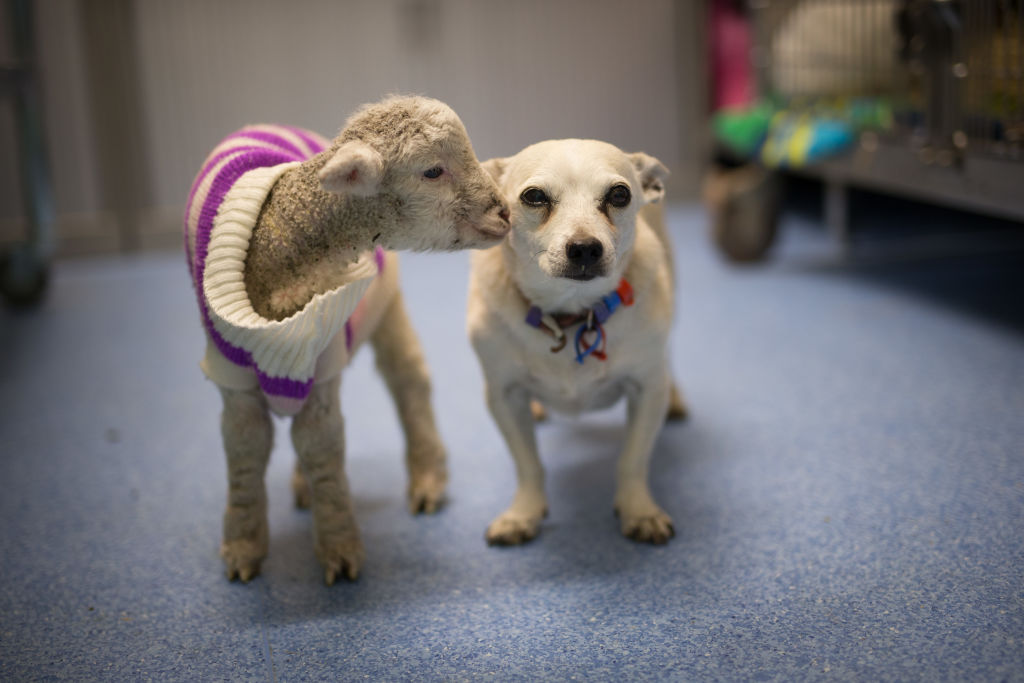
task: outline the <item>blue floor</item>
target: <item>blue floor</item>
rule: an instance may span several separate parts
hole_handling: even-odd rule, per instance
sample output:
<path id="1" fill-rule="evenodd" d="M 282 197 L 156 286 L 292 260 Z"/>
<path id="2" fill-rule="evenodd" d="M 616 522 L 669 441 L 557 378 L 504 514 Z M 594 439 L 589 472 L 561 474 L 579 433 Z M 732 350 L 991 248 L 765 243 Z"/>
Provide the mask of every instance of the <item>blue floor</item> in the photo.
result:
<path id="1" fill-rule="evenodd" d="M 433 371 L 439 424 L 450 453 L 450 502 L 436 517 L 412 517 L 405 511 L 401 437 L 390 401 L 365 351 L 344 379 L 349 473 L 368 556 L 359 582 L 326 588 L 312 552 L 309 514 L 292 508 L 288 482 L 293 456 L 283 420 L 269 474 L 271 548 L 261 576 L 247 586 L 225 580 L 217 552 L 226 482 L 218 428 L 219 396 L 196 366 L 204 346 L 182 253 L 68 262 L 56 267 L 50 297 L 40 311 L 0 314 L 0 680 L 654 680 L 1024 680 L 1024 251 L 1013 234 L 997 249 L 980 248 L 969 236 L 951 247 L 935 237 L 864 240 L 845 261 L 811 219 L 790 216 L 771 262 L 739 270 L 723 264 L 707 242 L 703 212 L 679 205 L 669 213 L 676 242 L 680 298 L 671 357 L 694 414 L 689 422 L 664 429 L 651 464 L 654 493 L 674 519 L 678 536 L 666 547 L 641 546 L 621 538 L 611 508 L 614 462 L 623 434 L 623 407 L 577 420 L 557 417 L 538 431 L 552 509 L 538 540 L 522 548 L 489 548 L 483 529 L 511 498 L 512 464 L 482 401 L 481 375 L 464 335 L 466 254 L 410 255 L 403 262 L 406 292 Z"/>

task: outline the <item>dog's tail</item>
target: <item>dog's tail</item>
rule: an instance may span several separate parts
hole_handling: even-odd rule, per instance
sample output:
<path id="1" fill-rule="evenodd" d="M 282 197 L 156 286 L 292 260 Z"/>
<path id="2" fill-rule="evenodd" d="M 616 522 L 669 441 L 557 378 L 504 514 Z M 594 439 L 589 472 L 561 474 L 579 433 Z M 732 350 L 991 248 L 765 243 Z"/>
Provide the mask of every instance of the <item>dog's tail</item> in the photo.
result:
<path id="1" fill-rule="evenodd" d="M 647 204 L 640 209 L 638 218 L 649 226 L 657 236 L 662 246 L 672 274 L 673 282 L 675 281 L 674 253 L 665 220 L 664 201 Z"/>

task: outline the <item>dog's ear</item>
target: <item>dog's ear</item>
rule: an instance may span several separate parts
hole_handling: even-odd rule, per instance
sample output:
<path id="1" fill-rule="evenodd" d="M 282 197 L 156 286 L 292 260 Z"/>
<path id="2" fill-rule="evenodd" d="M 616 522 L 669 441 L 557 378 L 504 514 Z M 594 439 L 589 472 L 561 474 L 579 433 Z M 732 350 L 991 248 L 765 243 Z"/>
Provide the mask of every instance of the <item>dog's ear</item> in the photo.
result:
<path id="1" fill-rule="evenodd" d="M 367 143 L 357 140 L 352 140 L 341 145 L 336 152 L 321 169 L 318 174 L 321 186 L 324 190 L 336 194 L 348 194 L 358 196 L 371 196 L 378 192 L 383 174 L 384 163 L 381 154 Z"/>
<path id="2" fill-rule="evenodd" d="M 665 191 L 664 182 L 670 173 L 667 167 L 654 157 L 642 152 L 637 152 L 630 155 L 630 159 L 640 179 L 645 200 L 649 203 L 656 203 L 664 197 Z"/>
<path id="3" fill-rule="evenodd" d="M 492 178 L 496 183 L 500 185 L 507 166 L 508 158 L 493 158 L 481 163 L 481 165 L 484 169 Z"/>

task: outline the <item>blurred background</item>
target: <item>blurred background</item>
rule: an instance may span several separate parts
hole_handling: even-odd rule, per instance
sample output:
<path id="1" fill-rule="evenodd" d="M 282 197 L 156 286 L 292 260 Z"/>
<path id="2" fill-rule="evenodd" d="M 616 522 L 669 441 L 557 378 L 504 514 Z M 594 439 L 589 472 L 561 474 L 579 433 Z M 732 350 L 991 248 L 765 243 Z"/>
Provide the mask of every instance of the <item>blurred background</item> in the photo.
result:
<path id="1" fill-rule="evenodd" d="M 284 121 L 332 136 L 355 107 L 390 93 L 422 93 L 448 102 L 463 119 L 481 159 L 513 153 L 532 142 L 551 137 L 593 137 L 659 155 L 675 172 L 680 192 L 694 194 L 698 156 L 695 146 L 700 98 L 694 98 L 699 55 L 696 5 L 661 0 L 627 3 L 605 0 L 479 2 L 472 0 L 385 0 L 370 2 L 235 0 L 164 2 L 157 0 L 5 0 L 0 60 L 8 64 L 0 127 L 0 243 L 18 242 L 29 234 L 32 199 L 26 195 L 33 172 L 19 164 L 17 150 L 23 147 L 15 98 L 14 66 L 32 67 L 19 77 L 37 100 L 33 108 L 52 185 L 52 217 L 57 256 L 179 245 L 182 204 L 200 162 L 221 137 L 247 123 Z"/>
<path id="2" fill-rule="evenodd" d="M 539 139 L 590 136 L 659 156 L 673 171 L 669 200 L 706 202 L 711 238 L 725 257 L 734 261 L 760 260 L 770 248 L 787 193 L 784 183 L 806 178 L 820 184 L 825 223 L 840 242 L 849 239 L 848 189 L 854 187 L 1018 221 L 1024 218 L 1022 148 L 1024 137 L 1024 29 L 1020 0 L 650 0 L 630 3 L 602 0 L 479 2 L 472 0 L 383 0 L 376 2 L 237 0 L 161 2 L 157 0 L 4 0 L 0 43 L 3 83 L 0 123 L 0 246 L 4 253 L 3 288 L 15 299 L 40 287 L 38 273 L 52 258 L 175 247 L 179 241 L 182 202 L 199 161 L 222 136 L 248 122 L 286 122 L 333 135 L 353 108 L 389 93 L 423 93 L 449 102 L 465 122 L 481 159 L 510 154 Z"/>

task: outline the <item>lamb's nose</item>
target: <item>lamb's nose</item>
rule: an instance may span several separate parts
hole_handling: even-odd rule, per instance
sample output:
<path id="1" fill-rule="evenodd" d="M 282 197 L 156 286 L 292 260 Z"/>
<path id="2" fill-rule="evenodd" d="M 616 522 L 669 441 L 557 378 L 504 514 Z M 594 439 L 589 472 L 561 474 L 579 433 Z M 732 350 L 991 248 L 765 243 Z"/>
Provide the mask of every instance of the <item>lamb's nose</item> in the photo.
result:
<path id="1" fill-rule="evenodd" d="M 507 206 L 502 205 L 501 209 L 498 214 L 500 218 L 506 222 L 510 221 L 510 214 L 509 210 Z"/>
<path id="2" fill-rule="evenodd" d="M 569 242 L 566 246 L 566 254 L 569 261 L 572 265 L 583 267 L 592 265 L 598 262 L 603 254 L 603 246 L 599 240 L 592 238 L 586 240 L 574 242 Z"/>

